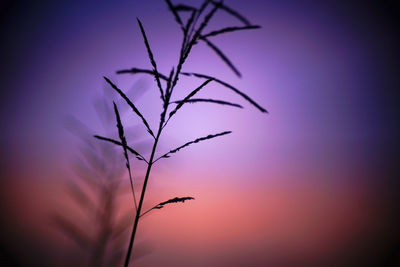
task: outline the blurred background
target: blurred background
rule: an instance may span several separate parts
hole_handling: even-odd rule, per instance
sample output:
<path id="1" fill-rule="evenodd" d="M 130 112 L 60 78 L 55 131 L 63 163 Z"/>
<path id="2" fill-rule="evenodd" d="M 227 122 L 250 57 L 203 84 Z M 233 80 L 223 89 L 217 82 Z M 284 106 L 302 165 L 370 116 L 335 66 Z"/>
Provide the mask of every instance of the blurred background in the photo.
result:
<path id="1" fill-rule="evenodd" d="M 195 200 L 152 211 L 140 221 L 134 252 L 133 266 L 400 266 L 398 201 L 399 141 L 398 119 L 399 81 L 399 4 L 395 1 L 250 1 L 226 0 L 225 4 L 238 11 L 263 28 L 214 37 L 214 41 L 239 69 L 243 77 L 239 79 L 204 43 L 195 46 L 183 71 L 208 74 L 226 81 L 243 91 L 268 110 L 269 114 L 261 113 L 227 89 L 212 83 L 198 94 L 202 97 L 222 99 L 243 105 L 244 109 L 208 104 L 185 105 L 166 128 L 159 147 L 159 155 L 186 142 L 208 134 L 231 130 L 232 134 L 195 145 L 158 162 L 152 172 L 143 209 L 176 196 L 193 196 Z M 133 203 L 122 151 L 91 137 L 95 134 L 118 138 L 111 101 L 116 101 L 126 128 L 128 143 L 148 157 L 151 140 L 138 119 L 104 82 L 103 76 L 107 76 L 126 91 L 153 127 L 157 126 L 161 104 L 153 78 L 141 75 L 115 75 L 116 70 L 134 67 L 151 68 L 136 20 L 140 18 L 145 28 L 160 71 L 167 74 L 178 59 L 182 34 L 164 1 L 45 1 L 1 1 L 0 8 L 1 47 L 0 52 L 1 97 L 0 180 L 0 266 L 117 266 L 124 255 L 131 229 Z M 232 25 L 241 26 L 240 21 L 220 11 L 205 32 Z M 182 98 L 203 81 L 193 78 L 182 78 L 176 90 L 176 99 Z M 143 183 L 144 165 L 132 158 L 133 175 L 138 189 Z M 178 3 L 200 6 L 201 1 L 183 0 Z"/>

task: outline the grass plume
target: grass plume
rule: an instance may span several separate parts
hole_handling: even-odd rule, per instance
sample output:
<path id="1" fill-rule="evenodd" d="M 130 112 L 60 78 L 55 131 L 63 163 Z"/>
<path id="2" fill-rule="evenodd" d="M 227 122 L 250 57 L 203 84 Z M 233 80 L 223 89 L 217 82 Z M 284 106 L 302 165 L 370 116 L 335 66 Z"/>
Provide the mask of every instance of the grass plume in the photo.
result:
<path id="1" fill-rule="evenodd" d="M 191 6 L 182 4 L 177 4 L 179 5 L 175 5 L 174 8 L 177 11 L 181 11 L 183 12 L 188 11 L 192 11 L 196 10 L 196 8 Z"/>
<path id="2" fill-rule="evenodd" d="M 236 18 L 240 21 L 245 25 L 251 25 L 251 24 L 247 18 L 246 18 L 238 12 L 228 6 L 216 1 L 212 1 L 213 4 L 216 5 L 218 4 L 220 9 L 226 12 Z"/>
<path id="3" fill-rule="evenodd" d="M 169 9 L 172 13 L 174 16 L 176 21 L 181 27 L 182 29 L 183 27 L 183 23 L 179 15 L 175 6 L 174 7 L 170 0 L 165 0 L 165 1 L 167 4 Z"/>
<path id="4" fill-rule="evenodd" d="M 160 80 L 157 68 L 157 65 L 155 60 L 146 35 L 145 31 L 141 22 L 137 17 L 137 21 L 139 25 L 144 41 L 148 54 L 152 67 L 153 65 L 157 85 L 160 91 L 161 97 L 162 100 L 165 101 L 163 90 Z"/>
<path id="5" fill-rule="evenodd" d="M 141 213 L 141 217 L 148 213 L 149 212 L 155 209 L 160 209 L 164 208 L 165 205 L 175 203 L 181 202 L 183 203 L 188 200 L 194 200 L 194 198 L 192 197 L 176 197 L 172 199 L 170 199 L 168 200 L 160 203 L 148 210 L 142 214 Z"/>
<path id="6" fill-rule="evenodd" d="M 156 75 L 156 72 L 152 70 L 142 69 L 136 68 L 132 68 L 130 69 L 120 70 L 115 73 L 120 74 L 140 74 L 144 73 L 146 74 L 150 74 L 154 76 Z M 168 78 L 164 75 L 158 72 L 158 75 L 160 79 L 167 80 Z"/>
<path id="7" fill-rule="evenodd" d="M 182 40 L 177 62 L 171 69 L 168 76 L 159 71 L 144 28 L 141 21 L 137 20 L 152 69 L 134 68 L 119 70 L 116 74 L 146 74 L 154 77 L 162 99 L 162 110 L 159 118 L 158 129 L 153 132 L 145 118 L 125 93 L 106 77 L 103 77 L 107 82 L 131 108 L 134 113 L 138 116 L 154 140 L 150 155 L 148 159 L 144 157 L 134 149 L 128 146 L 124 133 L 124 128 L 116 105 L 114 104 L 118 130 L 120 141 L 111 138 L 95 135 L 99 139 L 123 148 L 127 168 L 130 172 L 130 166 L 128 152 L 134 154 L 136 158 L 147 163 L 147 167 L 133 223 L 132 230 L 125 259 L 125 267 L 129 265 L 139 221 L 142 216 L 152 210 L 160 209 L 169 204 L 193 200 L 193 197 L 176 197 L 160 203 L 142 214 L 142 209 L 152 168 L 157 161 L 169 157 L 190 145 L 230 134 L 232 131 L 226 131 L 201 137 L 175 148 L 155 159 L 160 138 L 165 127 L 174 115 L 182 110 L 182 106 L 187 103 L 210 103 L 235 107 L 244 108 L 240 105 L 223 100 L 218 100 L 207 98 L 192 98 L 209 83 L 213 81 L 233 91 L 259 110 L 264 113 L 268 112 L 247 95 L 231 85 L 210 75 L 201 74 L 183 71 L 185 64 L 195 45 L 202 41 L 240 78 L 241 74 L 231 61 L 209 38 L 239 31 L 257 29 L 261 26 L 251 24 L 246 18 L 220 1 L 204 0 L 199 7 L 181 4 L 175 4 L 170 0 L 164 0 L 167 6 L 177 24 L 182 31 Z M 241 21 L 245 26 L 230 26 L 203 34 L 218 10 L 222 10 Z M 205 79 L 205 81 L 181 100 L 174 100 L 173 96 L 179 80 L 182 75 L 196 78 Z M 179 12 L 190 12 L 190 16 L 185 18 Z M 164 90 L 161 81 L 165 85 Z M 170 104 L 176 104 L 175 108 Z"/>
<path id="8" fill-rule="evenodd" d="M 250 26 L 236 27 L 228 27 L 218 30 L 213 31 L 206 34 L 202 35 L 202 38 L 205 38 L 214 36 L 218 36 L 218 35 L 226 33 L 239 31 L 253 29 L 258 29 L 262 27 L 258 25 L 248 25 Z"/>
<path id="9" fill-rule="evenodd" d="M 94 137 L 100 140 L 106 141 L 116 145 L 124 147 L 130 152 L 135 155 L 138 160 L 142 160 L 146 162 L 148 161 L 138 152 L 129 146 L 127 145 L 125 145 L 118 141 L 113 139 L 97 135 L 94 135 Z"/>
<path id="10" fill-rule="evenodd" d="M 200 39 L 206 43 L 221 59 L 224 63 L 226 63 L 231 70 L 239 77 L 241 77 L 241 73 L 238 70 L 224 53 L 214 44 L 206 38 L 204 37 L 200 37 Z"/>
<path id="11" fill-rule="evenodd" d="M 190 99 L 188 100 L 180 100 L 172 102 L 172 103 L 176 103 L 178 104 L 182 102 L 191 103 L 197 103 L 201 102 L 212 103 L 223 105 L 233 106 L 234 107 L 243 108 L 241 105 L 225 101 L 221 100 L 209 99 Z"/>
<path id="12" fill-rule="evenodd" d="M 229 84 L 221 80 L 211 76 L 197 73 L 189 73 L 183 72 L 182 75 L 198 77 L 198 78 L 209 79 L 213 79 L 215 82 L 220 84 L 236 93 L 246 100 L 251 104 L 262 112 L 264 113 L 268 113 L 268 111 L 262 107 L 253 100 L 248 96 L 244 93 L 240 91 L 240 90 Z"/>
<path id="13" fill-rule="evenodd" d="M 179 147 L 172 150 L 171 150 L 160 157 L 155 161 L 157 161 L 162 158 L 169 158 L 171 153 L 172 154 L 173 154 L 184 148 L 189 146 L 189 145 L 197 143 L 203 141 L 215 138 L 216 137 L 217 137 L 232 133 L 231 131 L 226 131 L 224 132 L 223 132 L 215 134 L 211 134 L 207 136 L 198 138 L 192 141 L 188 142 L 183 145 L 179 146 Z"/>
<path id="14" fill-rule="evenodd" d="M 214 79 L 210 78 L 204 82 L 198 87 L 194 90 L 188 95 L 180 102 L 178 104 L 173 111 L 170 112 L 169 117 L 170 118 L 185 104 L 188 100 L 204 87 L 210 82 Z"/>
<path id="15" fill-rule="evenodd" d="M 144 117 L 140 112 L 129 98 L 123 93 L 121 89 L 120 89 L 106 77 L 104 77 L 104 78 L 108 84 L 110 84 L 113 89 L 119 93 L 119 94 L 126 102 L 132 109 L 136 115 L 140 117 L 141 118 L 143 123 L 147 129 L 151 136 L 152 135 L 154 138 L 154 134 L 149 125 Z M 156 76 L 158 75 L 156 74 L 155 74 Z"/>

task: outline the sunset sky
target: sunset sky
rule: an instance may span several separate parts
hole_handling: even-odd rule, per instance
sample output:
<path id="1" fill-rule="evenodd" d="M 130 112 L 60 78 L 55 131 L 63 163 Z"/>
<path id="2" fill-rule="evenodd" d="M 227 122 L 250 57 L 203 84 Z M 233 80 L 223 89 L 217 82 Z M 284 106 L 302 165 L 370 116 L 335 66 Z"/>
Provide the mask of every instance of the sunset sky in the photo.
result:
<path id="1" fill-rule="evenodd" d="M 199 93 L 198 97 L 220 99 L 243 105 L 244 109 L 207 103 L 185 104 L 167 126 L 160 141 L 158 156 L 195 138 L 229 130 L 232 134 L 195 144 L 156 164 L 152 172 L 144 205 L 146 209 L 175 196 L 191 196 L 196 199 L 153 211 L 140 221 L 137 240 L 138 251 L 144 248 L 145 253 L 134 261 L 134 266 L 330 266 L 378 265 L 400 261 L 398 251 L 399 238 L 396 195 L 399 182 L 394 178 L 398 170 L 398 87 L 399 7 L 393 0 L 382 3 L 371 1 L 297 1 L 225 0 L 225 4 L 240 12 L 261 29 L 238 32 L 212 38 L 243 74 L 240 79 L 203 43 L 195 45 L 183 71 L 207 74 L 228 82 L 244 92 L 270 112 L 262 113 L 236 94 L 212 82 Z M 128 143 L 148 157 L 152 140 L 140 120 L 103 80 L 106 75 L 129 95 L 155 131 L 162 106 L 154 79 L 146 75 L 117 75 L 115 71 L 134 67 L 151 69 L 136 17 L 142 21 L 160 71 L 167 75 L 178 59 L 181 42 L 181 31 L 163 0 L 121 0 L 117 1 L 6 1 L 0 5 L 1 52 L 1 147 L 0 208 L 2 214 L 0 248 L 0 265 L 16 265 L 69 266 L 70 262 L 86 267 L 87 255 L 50 220 L 56 212 L 80 222 L 79 209 L 63 187 L 77 178 L 72 166 L 100 141 L 92 140 L 90 135 L 97 134 L 118 138 L 113 115 L 107 120 L 104 112 L 116 101 L 126 128 Z M 201 79 L 182 77 L 174 93 L 174 100 L 181 99 L 202 83 Z M 205 32 L 228 26 L 242 26 L 241 22 L 219 10 Z M 121 212 L 133 209 L 131 195 L 125 189 L 116 201 Z M 133 175 L 139 189 L 143 181 L 144 165 L 132 158 Z M 125 164 L 122 151 L 116 150 L 112 162 L 123 169 Z M 202 1 L 183 1 L 187 5 L 200 6 Z M 128 186 L 128 177 L 125 172 L 122 184 Z M 122 245 L 125 250 L 131 226 Z"/>

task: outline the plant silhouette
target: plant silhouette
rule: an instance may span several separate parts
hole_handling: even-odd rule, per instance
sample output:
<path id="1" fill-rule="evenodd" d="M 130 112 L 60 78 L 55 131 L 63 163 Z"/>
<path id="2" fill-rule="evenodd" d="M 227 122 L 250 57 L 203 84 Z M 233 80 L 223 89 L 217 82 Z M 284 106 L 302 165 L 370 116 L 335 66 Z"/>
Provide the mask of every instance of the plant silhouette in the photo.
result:
<path id="1" fill-rule="evenodd" d="M 104 76 L 105 80 L 141 120 L 148 133 L 154 139 L 149 159 L 147 159 L 129 145 L 125 136 L 125 131 L 119 115 L 118 105 L 114 103 L 114 109 L 119 136 L 119 140 L 97 135 L 94 136 L 103 141 L 111 143 L 122 148 L 131 183 L 131 188 L 135 204 L 136 212 L 129 244 L 125 259 L 125 267 L 129 264 L 139 221 L 143 215 L 155 209 L 160 209 L 169 204 L 195 199 L 191 197 L 176 197 L 160 203 L 142 214 L 142 208 L 152 167 L 159 160 L 166 158 L 184 148 L 193 144 L 229 134 L 232 131 L 226 131 L 198 138 L 170 151 L 155 159 L 160 136 L 170 120 L 187 103 L 209 103 L 232 106 L 241 108 L 242 106 L 222 100 L 193 98 L 196 94 L 210 83 L 216 83 L 231 90 L 263 113 L 267 113 L 267 111 L 239 89 L 213 76 L 198 73 L 184 72 L 182 70 L 193 48 L 200 42 L 205 43 L 238 77 L 242 75 L 232 62 L 209 38 L 238 31 L 257 29 L 261 26 L 251 24 L 246 18 L 220 1 L 206 0 L 198 7 L 181 4 L 174 5 L 170 0 L 164 0 L 182 32 L 182 41 L 177 64 L 173 67 L 168 75 L 162 74 L 159 70 L 144 27 L 141 21 L 137 20 L 152 69 L 133 68 L 117 71 L 117 74 L 146 74 L 154 77 L 160 96 L 162 107 L 157 131 L 153 131 L 145 118 L 132 101 L 112 80 Z M 146 162 L 147 167 L 143 185 L 137 204 L 134 188 L 135 183 L 132 179 L 129 153 L 134 155 L 136 159 Z M 171 100 L 181 75 L 197 78 L 204 81 L 184 98 L 180 100 Z M 207 26 L 218 10 L 225 12 L 232 16 L 241 22 L 242 26 L 235 26 L 223 28 L 205 33 Z M 191 13 L 185 22 L 181 16 L 182 11 Z"/>

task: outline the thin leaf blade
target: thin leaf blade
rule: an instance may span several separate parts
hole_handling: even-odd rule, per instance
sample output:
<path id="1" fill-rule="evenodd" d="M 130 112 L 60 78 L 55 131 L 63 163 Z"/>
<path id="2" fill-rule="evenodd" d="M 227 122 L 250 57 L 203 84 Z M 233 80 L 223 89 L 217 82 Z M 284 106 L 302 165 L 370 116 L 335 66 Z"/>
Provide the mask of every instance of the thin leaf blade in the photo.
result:
<path id="1" fill-rule="evenodd" d="M 139 111 L 130 99 L 123 93 L 121 89 L 120 89 L 110 80 L 106 77 L 104 77 L 104 78 L 109 85 L 117 92 L 120 94 L 120 95 L 127 103 L 137 115 L 141 118 L 143 123 L 147 129 L 150 134 L 154 137 L 153 131 L 151 129 L 149 125 L 144 117 Z"/>
<path id="2" fill-rule="evenodd" d="M 171 155 L 169 154 L 173 154 L 184 148 L 196 143 L 211 139 L 221 136 L 226 135 L 232 133 L 232 131 L 226 131 L 219 133 L 215 134 L 211 134 L 207 136 L 198 138 L 192 141 L 188 142 L 181 146 L 172 150 L 171 150 L 159 158 L 167 158 Z"/>
<path id="3" fill-rule="evenodd" d="M 250 26 L 234 27 L 228 27 L 220 29 L 221 30 L 212 31 L 206 34 L 202 35 L 202 38 L 212 37 L 217 36 L 221 34 L 233 32 L 246 30 L 255 29 L 259 29 L 262 27 L 258 25 L 248 25 Z"/>
<path id="4" fill-rule="evenodd" d="M 238 12 L 234 10 L 226 5 L 222 3 L 214 1 L 212 1 L 213 5 L 218 4 L 220 5 L 220 9 L 225 11 L 226 12 L 239 20 L 245 25 L 251 25 L 251 24 L 247 18 L 246 18 Z"/>
<path id="5" fill-rule="evenodd" d="M 176 21 L 181 27 L 182 29 L 183 27 L 183 23 L 177 11 L 175 6 L 172 4 L 170 0 L 165 0 L 165 1 L 167 4 L 169 9 L 174 16 L 174 17 Z"/>
<path id="6" fill-rule="evenodd" d="M 157 75 L 156 74 L 155 71 L 146 69 L 134 68 L 130 68 L 132 69 L 126 69 L 120 70 L 115 73 L 120 74 L 139 74 L 143 73 L 145 74 L 149 74 L 153 76 Z M 159 78 L 166 81 L 169 79 L 167 77 L 159 72 L 158 71 Z"/>
<path id="7" fill-rule="evenodd" d="M 196 8 L 188 5 L 180 4 L 178 4 L 174 6 L 174 9 L 179 12 L 192 11 L 196 10 Z"/>
<path id="8" fill-rule="evenodd" d="M 238 89 L 231 85 L 223 81 L 211 76 L 197 73 L 191 73 L 183 72 L 180 74 L 187 76 L 193 76 L 198 78 L 207 79 L 213 78 L 215 82 L 220 84 L 229 89 L 233 91 L 237 94 L 239 95 L 251 104 L 262 112 L 264 113 L 268 113 L 268 111 L 262 107 L 253 100 L 248 96 L 242 92 Z"/>
<path id="9" fill-rule="evenodd" d="M 175 203 L 181 202 L 183 203 L 188 200 L 194 200 L 194 198 L 192 197 L 177 197 L 170 199 L 166 201 L 160 203 L 153 208 L 158 209 L 160 209 L 164 207 L 165 205 Z"/>
<path id="10" fill-rule="evenodd" d="M 127 166 L 129 170 L 130 168 L 129 159 L 127 151 L 127 142 L 125 137 L 124 130 L 119 113 L 117 106 L 115 103 L 116 102 L 113 102 L 115 114 L 116 116 L 117 125 L 119 136 L 122 146 L 124 152 L 124 156 L 127 162 Z"/>
<path id="11" fill-rule="evenodd" d="M 157 69 L 157 65 L 155 60 L 151 49 L 149 43 L 143 26 L 140 20 L 137 18 L 138 23 L 143 37 L 144 41 L 148 54 L 150 61 L 154 69 L 155 76 L 157 85 L 160 91 L 161 97 L 161 98 L 164 102 L 164 99 L 165 101 L 164 94 L 160 80 L 159 74 Z"/>
<path id="12" fill-rule="evenodd" d="M 220 3 L 216 3 L 215 5 L 214 3 L 214 8 L 206 15 L 203 21 L 199 27 L 196 31 L 192 39 L 189 43 L 186 49 L 183 59 L 185 61 L 190 53 L 191 50 L 193 46 L 194 46 L 201 35 L 204 29 L 208 24 L 211 19 L 220 6 Z M 209 1 L 205 1 L 205 5 L 207 5 Z M 201 13 L 199 12 L 198 12 L 199 14 Z"/>
<path id="13" fill-rule="evenodd" d="M 124 145 L 120 142 L 116 140 L 109 138 L 97 135 L 94 135 L 94 137 L 100 140 L 112 143 L 112 144 L 120 146 L 122 146 Z M 142 155 L 132 148 L 130 146 L 126 145 L 126 149 L 137 157 L 137 159 L 141 160 L 146 161 Z"/>
<path id="14" fill-rule="evenodd" d="M 185 100 L 180 100 L 172 102 L 173 103 L 179 104 L 180 102 L 193 103 L 203 102 L 212 103 L 223 105 L 226 105 L 235 107 L 240 108 L 244 108 L 241 105 L 225 101 L 221 100 L 209 99 L 191 99 L 184 101 Z"/>
<path id="15" fill-rule="evenodd" d="M 170 112 L 169 117 L 170 118 L 184 105 L 185 101 L 189 100 L 192 96 L 193 96 L 205 86 L 214 79 L 209 79 L 207 80 L 194 90 L 188 95 L 183 99 L 183 101 L 178 104 L 173 111 Z"/>
<path id="16" fill-rule="evenodd" d="M 241 77 L 241 73 L 239 71 L 233 64 L 229 58 L 219 49 L 216 45 L 211 42 L 206 38 L 201 37 L 200 39 L 206 43 L 221 59 L 238 77 Z"/>

